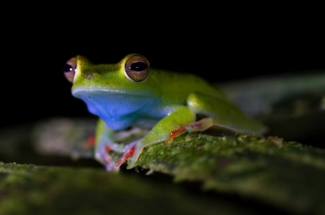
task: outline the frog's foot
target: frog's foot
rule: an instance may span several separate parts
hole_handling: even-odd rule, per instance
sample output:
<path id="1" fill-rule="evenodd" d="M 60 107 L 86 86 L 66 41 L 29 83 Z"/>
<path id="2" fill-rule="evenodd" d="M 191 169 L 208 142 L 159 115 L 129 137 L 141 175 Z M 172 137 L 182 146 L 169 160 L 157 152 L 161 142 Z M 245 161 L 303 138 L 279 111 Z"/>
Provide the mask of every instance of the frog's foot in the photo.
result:
<path id="1" fill-rule="evenodd" d="M 115 165 L 115 168 L 119 168 L 124 162 L 125 164 L 125 162 L 128 158 L 133 156 L 134 154 L 135 146 L 131 148 L 127 151 L 123 155 L 120 159 Z"/>
<path id="2" fill-rule="evenodd" d="M 110 155 L 109 154 L 110 151 L 113 151 L 122 152 L 121 146 L 117 144 L 113 143 L 106 143 L 108 144 L 103 144 L 96 149 L 96 153 L 95 154 L 96 160 L 97 160 L 105 166 L 107 171 L 118 170 L 118 168 L 116 168 L 116 165 L 114 161 Z"/>
<path id="3" fill-rule="evenodd" d="M 128 164 L 128 169 L 129 169 L 133 168 L 135 163 L 138 159 L 138 158 L 142 151 L 142 148 L 139 148 L 139 141 L 136 141 L 129 144 L 125 147 L 125 152 L 118 162 L 116 163 L 115 168 L 119 168 L 128 158 L 132 158 L 131 159 Z"/>
<path id="4" fill-rule="evenodd" d="M 165 145 L 170 144 L 172 143 L 174 138 L 179 135 L 186 131 L 186 126 L 182 125 L 177 129 L 172 131 L 171 131 L 169 136 L 164 142 Z"/>
<path id="5" fill-rule="evenodd" d="M 190 133 L 193 132 L 204 131 L 213 126 L 214 125 L 214 121 L 213 118 L 204 118 L 200 120 L 189 124 L 185 126 L 186 131 Z"/>
<path id="6" fill-rule="evenodd" d="M 192 132 L 203 131 L 213 126 L 213 119 L 211 118 L 204 118 L 204 119 L 185 125 L 181 125 L 178 129 L 171 131 L 169 137 L 163 142 L 166 144 L 171 144 L 176 136 L 178 136 L 186 131 L 190 133 Z"/>

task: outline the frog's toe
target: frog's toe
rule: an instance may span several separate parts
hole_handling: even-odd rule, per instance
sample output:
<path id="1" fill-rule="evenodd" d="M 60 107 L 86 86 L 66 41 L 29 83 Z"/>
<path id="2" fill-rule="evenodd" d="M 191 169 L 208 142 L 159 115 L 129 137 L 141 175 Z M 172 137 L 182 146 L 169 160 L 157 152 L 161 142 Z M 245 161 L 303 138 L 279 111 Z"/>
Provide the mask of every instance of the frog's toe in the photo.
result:
<path id="1" fill-rule="evenodd" d="M 115 163 L 109 154 L 109 150 L 106 148 L 102 147 L 100 148 L 96 151 L 95 156 L 96 160 L 103 164 L 105 167 L 106 165 L 106 169 L 112 169 L 115 165 Z"/>
<path id="2" fill-rule="evenodd" d="M 108 154 L 106 154 L 96 153 L 96 160 L 103 164 L 106 168 L 107 171 L 115 171 L 120 169 L 117 166 L 116 168 L 116 164 Z"/>
<path id="3" fill-rule="evenodd" d="M 126 151 L 117 163 L 116 162 L 115 168 L 119 168 L 128 158 L 133 156 L 134 154 L 135 146 L 132 147 L 127 149 L 126 150 Z"/>
<path id="4" fill-rule="evenodd" d="M 111 163 L 105 165 L 106 169 L 106 171 L 118 171 L 119 169 L 119 167 L 116 167 L 116 163 L 115 162 L 111 162 Z"/>
<path id="5" fill-rule="evenodd" d="M 140 144 L 136 144 L 138 145 L 134 145 L 136 146 L 132 148 L 133 150 L 133 155 L 129 161 L 128 164 L 127 168 L 129 169 L 134 168 L 135 164 L 138 160 L 140 155 L 141 155 L 142 152 L 144 147 Z"/>

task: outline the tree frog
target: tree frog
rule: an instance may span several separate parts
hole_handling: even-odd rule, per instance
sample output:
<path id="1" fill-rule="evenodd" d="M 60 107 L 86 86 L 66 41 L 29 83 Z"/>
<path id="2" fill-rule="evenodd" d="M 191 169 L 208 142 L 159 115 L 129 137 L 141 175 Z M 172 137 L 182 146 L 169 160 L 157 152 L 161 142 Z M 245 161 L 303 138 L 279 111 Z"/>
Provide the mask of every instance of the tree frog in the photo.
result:
<path id="1" fill-rule="evenodd" d="M 213 126 L 221 127 L 238 133 L 261 134 L 266 130 L 264 125 L 248 117 L 220 91 L 201 78 L 192 74 L 184 74 L 151 68 L 148 60 L 140 54 L 129 54 L 116 64 L 94 64 L 85 57 L 79 55 L 68 60 L 64 68 L 65 78 L 72 83 L 72 95 L 77 98 L 82 99 L 87 105 L 89 112 L 99 117 L 95 137 L 95 158 L 105 166 L 107 171 L 117 170 L 129 157 L 128 168 L 133 168 L 144 148 L 162 141 L 166 144 L 172 143 L 173 138 L 187 132 L 203 131 Z M 127 129 L 132 126 L 149 129 L 148 133 L 141 138 L 124 146 L 116 143 L 115 132 Z M 110 149 L 123 154 L 116 164 L 109 155 Z"/>

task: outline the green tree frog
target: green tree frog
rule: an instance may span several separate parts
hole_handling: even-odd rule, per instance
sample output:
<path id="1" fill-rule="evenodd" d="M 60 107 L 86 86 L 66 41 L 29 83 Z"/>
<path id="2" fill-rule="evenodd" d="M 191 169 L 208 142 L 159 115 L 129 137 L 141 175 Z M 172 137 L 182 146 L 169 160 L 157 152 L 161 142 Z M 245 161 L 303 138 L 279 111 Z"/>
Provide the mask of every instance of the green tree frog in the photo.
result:
<path id="1" fill-rule="evenodd" d="M 221 127 L 238 133 L 259 134 L 265 132 L 265 127 L 260 123 L 244 115 L 240 109 L 235 105 L 220 91 L 201 78 L 191 74 L 182 74 L 151 68 L 148 60 L 140 54 L 132 54 L 125 56 L 118 64 L 93 64 L 86 57 L 77 56 L 67 61 L 64 70 L 65 77 L 72 83 L 72 95 L 77 98 L 82 99 L 86 104 L 90 113 L 99 116 L 95 137 L 95 158 L 105 166 L 107 171 L 117 170 L 129 157 L 128 168 L 132 168 L 145 147 L 164 141 L 167 145 L 173 142 L 173 138 L 186 132 L 203 131 L 213 126 Z M 125 130 L 131 126 L 150 129 L 148 133 L 140 139 L 125 145 L 115 143 L 115 131 Z M 120 161 L 116 163 L 112 160 L 109 154 L 111 149 L 122 154 Z"/>

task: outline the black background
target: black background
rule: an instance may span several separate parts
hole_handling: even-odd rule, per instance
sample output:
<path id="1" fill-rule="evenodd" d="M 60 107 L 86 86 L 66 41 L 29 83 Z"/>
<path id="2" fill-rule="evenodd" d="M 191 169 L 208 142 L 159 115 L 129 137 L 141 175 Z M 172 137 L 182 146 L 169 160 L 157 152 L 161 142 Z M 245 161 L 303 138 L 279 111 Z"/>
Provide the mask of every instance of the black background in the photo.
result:
<path id="1" fill-rule="evenodd" d="M 2 19 L 1 40 L 1 127 L 42 119 L 53 116 L 77 116 L 88 115 L 86 107 L 82 102 L 72 97 L 70 93 L 71 84 L 65 80 L 62 71 L 63 65 L 69 58 L 79 54 L 85 55 L 95 63 L 116 63 L 127 54 L 136 52 L 145 55 L 153 67 L 183 72 L 195 73 L 213 82 L 219 82 L 273 74 L 283 75 L 293 73 L 303 73 L 316 69 L 325 69 L 325 51 L 324 33 L 325 13 L 323 0 L 315 3 L 273 4 L 244 4 L 235 3 L 203 5 L 198 2 L 192 5 L 177 5 L 156 2 L 156 5 L 134 5 L 124 2 L 119 6 L 108 2 L 104 5 L 87 4 L 69 5 L 16 5 L 3 9 L 8 15 Z"/>

